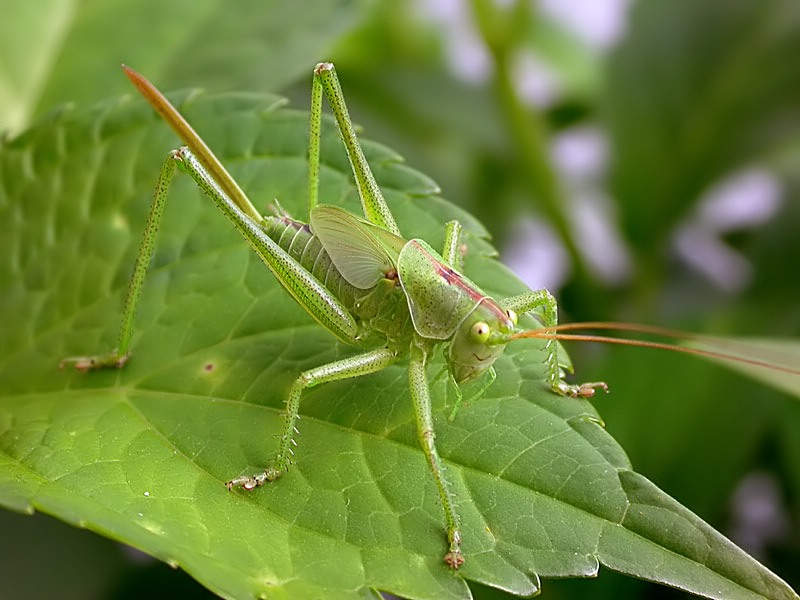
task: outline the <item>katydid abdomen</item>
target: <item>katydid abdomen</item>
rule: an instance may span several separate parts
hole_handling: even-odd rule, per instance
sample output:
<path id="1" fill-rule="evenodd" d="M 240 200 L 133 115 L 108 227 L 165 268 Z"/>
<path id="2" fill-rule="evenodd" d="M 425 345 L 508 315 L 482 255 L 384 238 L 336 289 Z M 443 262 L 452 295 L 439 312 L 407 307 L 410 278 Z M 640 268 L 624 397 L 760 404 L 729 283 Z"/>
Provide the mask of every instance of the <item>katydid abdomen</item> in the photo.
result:
<path id="1" fill-rule="evenodd" d="M 362 289 L 350 284 L 337 268 L 318 236 L 313 233 L 309 225 L 286 216 L 269 216 L 261 223 L 267 235 L 304 267 L 347 308 L 355 319 L 359 330 L 356 340 L 360 346 L 375 347 L 383 345 L 396 349 L 409 344 L 413 331 L 413 324 L 411 320 L 405 295 L 399 284 L 396 273 L 389 272 L 369 288 Z"/>

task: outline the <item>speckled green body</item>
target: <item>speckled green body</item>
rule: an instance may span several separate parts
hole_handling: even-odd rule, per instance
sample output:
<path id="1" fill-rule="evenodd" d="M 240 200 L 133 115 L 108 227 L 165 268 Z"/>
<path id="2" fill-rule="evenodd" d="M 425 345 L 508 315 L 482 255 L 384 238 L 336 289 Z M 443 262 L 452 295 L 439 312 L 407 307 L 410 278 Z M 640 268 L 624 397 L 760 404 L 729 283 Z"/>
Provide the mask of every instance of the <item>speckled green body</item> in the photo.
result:
<path id="1" fill-rule="evenodd" d="M 328 253 L 317 236 L 313 234 L 309 225 L 284 216 L 272 216 L 264 219 L 262 226 L 269 237 L 305 268 L 332 294 L 346 307 L 355 320 L 358 331 L 353 340 L 345 340 L 365 348 L 384 346 L 397 350 L 407 348 L 413 333 L 413 324 L 410 317 L 406 298 L 396 276 L 379 279 L 375 285 L 366 289 L 361 289 L 349 284 L 336 267 Z"/>

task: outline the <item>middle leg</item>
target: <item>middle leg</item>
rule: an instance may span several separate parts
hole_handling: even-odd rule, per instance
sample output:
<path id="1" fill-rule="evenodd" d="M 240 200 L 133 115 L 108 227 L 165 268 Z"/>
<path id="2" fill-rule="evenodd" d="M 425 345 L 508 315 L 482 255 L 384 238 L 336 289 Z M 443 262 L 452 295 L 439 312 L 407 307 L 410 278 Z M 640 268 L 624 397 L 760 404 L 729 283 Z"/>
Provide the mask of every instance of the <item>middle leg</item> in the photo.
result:
<path id="1" fill-rule="evenodd" d="M 237 486 L 249 491 L 268 482 L 276 480 L 288 470 L 292 461 L 296 423 L 299 417 L 300 397 L 305 389 L 324 383 L 342 379 L 354 378 L 382 370 L 396 361 L 398 352 L 384 348 L 380 348 L 305 371 L 296 379 L 287 397 L 283 431 L 280 436 L 278 451 L 270 465 L 260 473 L 251 476 L 242 475 L 227 482 L 226 486 L 230 490 Z"/>

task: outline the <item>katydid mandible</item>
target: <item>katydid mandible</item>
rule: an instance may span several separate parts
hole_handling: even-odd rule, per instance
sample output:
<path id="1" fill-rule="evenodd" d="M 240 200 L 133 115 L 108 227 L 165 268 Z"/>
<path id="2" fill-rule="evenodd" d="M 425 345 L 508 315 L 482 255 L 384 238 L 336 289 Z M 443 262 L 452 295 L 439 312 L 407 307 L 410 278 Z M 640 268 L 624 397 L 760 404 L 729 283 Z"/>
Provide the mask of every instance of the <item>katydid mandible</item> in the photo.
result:
<path id="1" fill-rule="evenodd" d="M 453 221 L 446 225 L 444 250 L 440 254 L 422 239 L 404 240 L 359 145 L 332 63 L 318 63 L 313 73 L 308 154 L 308 224 L 283 213 L 263 217 L 196 132 L 153 85 L 127 66 L 123 70 L 140 92 L 187 145 L 168 154 L 158 179 L 144 235 L 126 296 L 117 348 L 108 354 L 64 359 L 80 370 L 124 366 L 129 357 L 135 310 L 154 248 L 158 226 L 176 165 L 190 176 L 233 223 L 285 289 L 315 319 L 344 343 L 362 347 L 362 353 L 299 373 L 286 401 L 284 424 L 275 457 L 261 473 L 236 477 L 226 483 L 227 488 L 250 490 L 285 475 L 291 464 L 301 396 L 305 389 L 323 383 L 375 373 L 407 356 L 409 383 L 419 442 L 427 459 L 443 507 L 447 541 L 444 562 L 455 570 L 463 564 L 462 537 L 453 495 L 446 481 L 445 470 L 435 445 L 429 383 L 426 368 L 432 352 L 441 344 L 452 381 L 456 384 L 484 376 L 487 387 L 496 376 L 492 365 L 509 341 L 531 335 L 518 325 L 517 313 L 535 313 L 546 328 L 557 326 L 557 304 L 548 290 L 533 291 L 495 301 L 460 272 L 460 225 Z M 363 218 L 332 205 L 318 204 L 320 140 L 323 95 L 328 99 L 349 159 L 363 210 Z M 548 338 L 545 345 L 546 383 L 559 395 L 587 398 L 598 389 L 608 390 L 604 382 L 575 385 L 565 382 L 555 339 Z"/>

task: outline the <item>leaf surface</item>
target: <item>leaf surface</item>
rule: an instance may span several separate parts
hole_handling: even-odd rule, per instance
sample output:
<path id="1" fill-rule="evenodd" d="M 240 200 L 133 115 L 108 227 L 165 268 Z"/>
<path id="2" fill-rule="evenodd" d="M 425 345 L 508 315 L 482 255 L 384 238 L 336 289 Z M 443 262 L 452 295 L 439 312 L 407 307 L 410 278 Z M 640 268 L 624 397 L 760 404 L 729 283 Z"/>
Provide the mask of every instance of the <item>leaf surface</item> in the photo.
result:
<path id="1" fill-rule="evenodd" d="M 783 582 L 631 468 L 625 454 L 599 424 L 599 416 L 588 402 L 554 396 L 543 383 L 541 349 L 535 341 L 518 342 L 497 364 L 499 378 L 483 397 L 462 408 L 454 422 L 448 423 L 444 381 L 434 385 L 438 445 L 460 505 L 467 562 L 457 576 L 444 567 L 443 517 L 422 451 L 418 449 L 403 363 L 363 379 L 326 384 L 304 394 L 295 467 L 280 481 L 249 494 L 226 491 L 223 481 L 265 465 L 275 447 L 285 393 L 297 372 L 353 353 L 318 326 L 285 295 L 243 242 L 185 176 L 176 179 L 137 318 L 133 357 L 125 369 L 85 374 L 57 369 L 61 357 L 110 349 L 114 345 L 119 309 L 160 162 L 176 141 L 143 103 L 123 99 L 80 111 L 63 111 L 4 144 L 0 158 L 0 314 L 6 315 L 0 341 L 0 504 L 18 511 L 39 510 L 132 545 L 185 570 L 218 594 L 228 597 L 369 597 L 380 589 L 411 598 L 469 598 L 468 579 L 524 596 L 538 591 L 541 577 L 594 576 L 600 565 L 714 598 L 798 598 Z M 306 115 L 282 108 L 274 96 L 185 94 L 173 98 L 262 210 L 275 197 L 296 217 L 304 218 Z M 433 182 L 404 165 L 385 146 L 363 143 L 404 235 L 442 246 L 444 221 L 459 218 L 468 232 L 467 274 L 490 293 L 509 294 L 522 289 L 514 277 L 495 261 L 480 224 L 436 196 Z M 357 211 L 358 202 L 347 161 L 329 122 L 325 121 L 321 200 Z"/>

